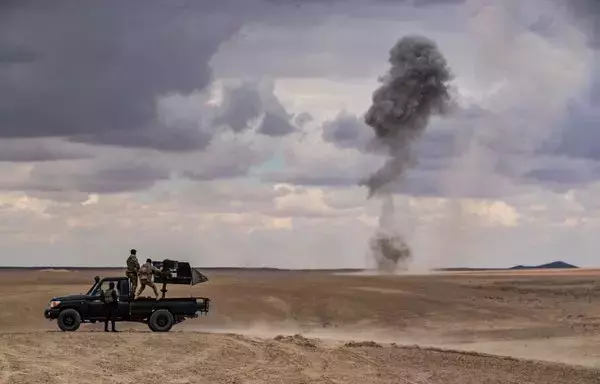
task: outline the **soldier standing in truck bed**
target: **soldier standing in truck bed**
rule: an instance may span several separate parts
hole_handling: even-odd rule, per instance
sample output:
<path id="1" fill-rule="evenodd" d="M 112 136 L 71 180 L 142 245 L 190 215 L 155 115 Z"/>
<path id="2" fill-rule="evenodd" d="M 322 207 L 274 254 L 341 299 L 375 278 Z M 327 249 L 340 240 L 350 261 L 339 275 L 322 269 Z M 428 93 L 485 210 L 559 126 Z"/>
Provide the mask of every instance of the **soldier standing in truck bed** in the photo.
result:
<path id="1" fill-rule="evenodd" d="M 139 297 L 142 292 L 145 288 L 147 286 L 151 287 L 154 291 L 157 300 L 159 295 L 157 289 L 153 281 L 153 274 L 162 272 L 157 268 L 152 265 L 152 261 L 148 258 L 145 264 L 142 265 L 139 271 L 140 287 L 138 292 L 136 296 Z"/>
<path id="2" fill-rule="evenodd" d="M 132 288 L 131 289 L 131 296 L 135 293 L 138 283 L 138 276 L 140 268 L 140 265 L 137 258 L 136 253 L 137 253 L 136 249 L 131 249 L 130 255 L 127 259 L 127 266 L 126 275 L 131 283 Z"/>

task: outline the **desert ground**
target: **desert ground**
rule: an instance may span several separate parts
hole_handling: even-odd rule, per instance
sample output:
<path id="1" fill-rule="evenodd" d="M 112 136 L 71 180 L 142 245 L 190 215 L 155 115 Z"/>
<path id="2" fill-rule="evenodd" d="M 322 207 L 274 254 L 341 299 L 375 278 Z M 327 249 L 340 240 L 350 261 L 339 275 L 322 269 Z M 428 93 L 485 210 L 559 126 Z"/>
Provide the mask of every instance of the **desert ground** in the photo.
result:
<path id="1" fill-rule="evenodd" d="M 203 271 L 211 281 L 192 287 L 170 287 L 169 296 L 203 296 L 212 298 L 210 314 L 176 325 L 170 333 L 153 333 L 143 324 L 117 323 L 120 333 L 102 333 L 103 324 L 85 324 L 75 333 L 60 332 L 55 322 L 44 319 L 43 312 L 52 296 L 85 292 L 96 275 L 113 276 L 123 271 L 48 271 L 0 270 L 0 383 L 350 383 L 447 384 L 518 383 L 563 384 L 600 383 L 600 270 L 449 273 L 385 276 L 323 272 L 260 271 Z"/>

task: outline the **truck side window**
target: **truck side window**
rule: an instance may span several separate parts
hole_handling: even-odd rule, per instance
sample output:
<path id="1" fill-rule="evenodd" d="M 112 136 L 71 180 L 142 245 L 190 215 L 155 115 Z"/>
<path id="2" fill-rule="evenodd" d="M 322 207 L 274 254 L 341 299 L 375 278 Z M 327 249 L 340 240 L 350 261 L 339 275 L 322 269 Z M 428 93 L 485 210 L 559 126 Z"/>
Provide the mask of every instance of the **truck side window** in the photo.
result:
<path id="1" fill-rule="evenodd" d="M 130 291 L 129 280 L 120 280 L 118 285 L 116 285 L 119 295 L 124 296 L 128 296 Z"/>
<path id="2" fill-rule="evenodd" d="M 101 294 L 101 292 L 106 291 L 109 287 L 109 285 L 112 280 L 106 280 L 102 282 L 100 286 L 96 288 L 94 292 L 93 291 L 92 296 L 98 296 L 98 298 Z M 118 283 L 118 281 L 113 281 L 115 284 L 115 289 L 117 290 L 117 294 L 119 295 L 121 290 L 121 288 Z"/>

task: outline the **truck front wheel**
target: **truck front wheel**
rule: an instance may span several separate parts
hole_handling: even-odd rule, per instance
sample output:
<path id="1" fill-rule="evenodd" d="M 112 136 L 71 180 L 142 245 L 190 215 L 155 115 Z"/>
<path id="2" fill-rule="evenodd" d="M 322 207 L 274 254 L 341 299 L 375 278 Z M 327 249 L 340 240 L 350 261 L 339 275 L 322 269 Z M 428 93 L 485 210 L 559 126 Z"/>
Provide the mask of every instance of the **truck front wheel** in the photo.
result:
<path id="1" fill-rule="evenodd" d="M 168 332 L 172 327 L 174 323 L 174 318 L 172 314 L 168 310 L 164 309 L 160 309 L 151 314 L 148 323 L 149 328 L 154 332 Z"/>
<path id="2" fill-rule="evenodd" d="M 67 331 L 71 332 L 79 329 L 81 322 L 81 317 L 78 311 L 74 309 L 65 309 L 59 313 L 57 320 L 58 327 L 63 331 Z"/>

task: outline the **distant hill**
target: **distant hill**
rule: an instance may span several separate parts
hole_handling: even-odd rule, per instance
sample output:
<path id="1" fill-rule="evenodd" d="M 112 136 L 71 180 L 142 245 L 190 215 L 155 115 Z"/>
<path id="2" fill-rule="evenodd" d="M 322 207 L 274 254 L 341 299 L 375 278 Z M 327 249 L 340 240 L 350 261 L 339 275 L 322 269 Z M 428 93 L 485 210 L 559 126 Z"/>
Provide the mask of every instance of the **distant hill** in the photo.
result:
<path id="1" fill-rule="evenodd" d="M 445 268 L 435 269 L 438 271 L 465 272 L 499 271 L 516 270 L 541 269 L 575 269 L 580 267 L 572 265 L 562 261 L 555 261 L 553 262 L 536 266 L 529 266 L 519 265 L 508 268 L 467 268 L 457 267 Z"/>
<path id="2" fill-rule="evenodd" d="M 458 267 L 450 267 L 446 268 L 437 268 L 432 270 L 437 271 L 458 272 L 474 272 L 493 271 L 504 271 L 509 269 L 507 268 L 478 268 Z"/>
<path id="3" fill-rule="evenodd" d="M 562 261 L 555 261 L 553 262 L 536 266 L 528 266 L 520 265 L 510 268 L 511 270 L 534 269 L 571 269 L 580 268 Z"/>

